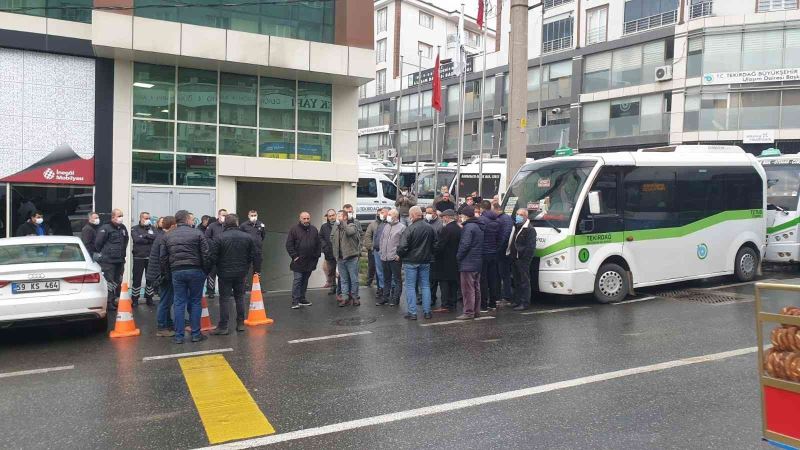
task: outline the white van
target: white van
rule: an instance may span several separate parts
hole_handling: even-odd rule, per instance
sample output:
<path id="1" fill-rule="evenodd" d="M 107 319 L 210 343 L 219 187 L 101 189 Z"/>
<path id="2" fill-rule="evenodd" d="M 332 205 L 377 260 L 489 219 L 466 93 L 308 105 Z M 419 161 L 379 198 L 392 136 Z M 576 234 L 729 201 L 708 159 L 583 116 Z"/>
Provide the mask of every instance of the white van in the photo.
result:
<path id="1" fill-rule="evenodd" d="M 396 185 L 386 176 L 383 174 L 367 168 L 361 167 L 359 171 L 359 178 L 357 186 L 357 196 L 356 215 L 364 229 L 376 216 L 377 210 L 382 207 L 394 208 L 398 190 Z"/>
<path id="2" fill-rule="evenodd" d="M 800 208 L 798 207 L 800 200 L 800 155 L 781 155 L 777 149 L 771 149 L 763 152 L 760 161 L 766 173 L 767 183 L 767 237 L 764 261 L 778 263 L 796 263 L 800 261 Z"/>
<path id="3" fill-rule="evenodd" d="M 635 288 L 730 274 L 742 281 L 754 280 L 763 254 L 766 223 L 764 216 L 766 181 L 764 169 L 755 157 L 734 146 L 679 145 L 631 152 L 590 154 L 545 158 L 524 165 L 511 182 L 503 204 L 505 211 L 511 215 L 521 208 L 527 209 L 537 233 L 538 289 L 543 292 L 564 295 L 593 293 L 598 301 L 605 303 L 621 301 Z"/>
<path id="4" fill-rule="evenodd" d="M 420 176 L 418 184 L 418 205 L 427 206 L 431 204 L 442 186 L 448 186 L 453 197 L 457 188 L 455 188 L 457 168 L 456 164 L 442 163 L 438 169 L 434 167 L 428 167 L 420 171 Z M 506 188 L 506 158 L 484 158 L 483 162 L 482 187 L 482 198 L 489 199 L 496 195 L 502 195 Z M 461 199 L 455 203 L 460 204 L 467 195 L 478 190 L 478 181 L 481 171 L 479 160 L 475 157 L 467 164 L 461 165 L 461 184 L 459 192 Z"/>

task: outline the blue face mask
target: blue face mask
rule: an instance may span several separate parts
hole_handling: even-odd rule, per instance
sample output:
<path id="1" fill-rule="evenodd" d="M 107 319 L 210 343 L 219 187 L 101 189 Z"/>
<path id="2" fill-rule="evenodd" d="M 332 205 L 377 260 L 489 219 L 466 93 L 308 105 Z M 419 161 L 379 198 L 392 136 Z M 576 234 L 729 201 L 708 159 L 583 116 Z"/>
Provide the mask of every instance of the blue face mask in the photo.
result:
<path id="1" fill-rule="evenodd" d="M 515 215 L 515 223 L 518 224 L 523 224 L 525 220 L 524 219 L 522 216 L 517 215 L 516 217 Z"/>

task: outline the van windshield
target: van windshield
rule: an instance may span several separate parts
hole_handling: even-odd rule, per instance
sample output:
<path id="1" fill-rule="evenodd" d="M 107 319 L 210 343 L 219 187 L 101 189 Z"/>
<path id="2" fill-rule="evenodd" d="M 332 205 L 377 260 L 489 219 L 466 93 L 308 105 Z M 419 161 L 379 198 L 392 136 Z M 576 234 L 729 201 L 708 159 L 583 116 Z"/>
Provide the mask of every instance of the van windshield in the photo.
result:
<path id="1" fill-rule="evenodd" d="M 767 203 L 788 211 L 796 211 L 798 204 L 798 190 L 800 190 L 800 165 L 794 164 L 782 164 L 778 165 L 764 165 L 767 177 Z"/>
<path id="2" fill-rule="evenodd" d="M 578 202 L 579 195 L 587 179 L 596 162 L 564 159 L 544 161 L 526 166 L 515 178 L 508 190 L 503 203 L 504 209 L 507 213 L 512 214 L 521 208 L 528 209 L 532 225 L 543 227 L 555 226 L 559 228 L 565 228 L 569 226 L 570 220 Z"/>
<path id="3" fill-rule="evenodd" d="M 441 187 L 446 186 L 450 191 L 451 184 L 455 176 L 455 171 L 439 170 L 437 175 L 433 170 L 421 172 L 418 184 L 418 188 L 419 192 L 417 196 L 420 199 L 434 199 L 435 195 L 438 194 Z"/>

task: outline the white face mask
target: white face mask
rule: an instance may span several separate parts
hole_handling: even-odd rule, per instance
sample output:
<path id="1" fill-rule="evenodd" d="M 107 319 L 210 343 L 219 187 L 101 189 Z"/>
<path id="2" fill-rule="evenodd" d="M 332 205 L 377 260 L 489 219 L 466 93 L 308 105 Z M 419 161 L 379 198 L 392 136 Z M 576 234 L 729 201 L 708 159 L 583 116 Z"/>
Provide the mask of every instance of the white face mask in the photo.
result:
<path id="1" fill-rule="evenodd" d="M 111 220 L 116 224 L 121 224 L 123 220 L 123 218 L 121 217 L 116 217 Z"/>
<path id="2" fill-rule="evenodd" d="M 91 220 L 91 223 L 94 225 L 99 225 L 100 223 L 100 219 L 98 218 L 96 219 Z"/>
<path id="3" fill-rule="evenodd" d="M 257 216 L 250 216 L 249 218 L 250 222 L 254 222 L 253 223 L 257 222 L 258 218 Z"/>
<path id="4" fill-rule="evenodd" d="M 386 215 L 382 214 L 379 215 L 379 220 L 381 221 L 385 221 L 386 219 Z"/>
<path id="5" fill-rule="evenodd" d="M 433 215 L 431 214 L 425 214 L 425 220 L 428 221 L 432 221 L 433 219 Z"/>
<path id="6" fill-rule="evenodd" d="M 37 218 L 36 217 L 35 222 L 37 225 L 41 225 L 43 222 L 43 218 Z"/>
<path id="7" fill-rule="evenodd" d="M 226 216 L 220 216 L 218 219 L 219 223 L 224 223 L 225 217 Z"/>
<path id="8" fill-rule="evenodd" d="M 148 219 L 143 222 L 144 227 L 145 226 L 150 226 L 152 223 L 150 219 Z"/>

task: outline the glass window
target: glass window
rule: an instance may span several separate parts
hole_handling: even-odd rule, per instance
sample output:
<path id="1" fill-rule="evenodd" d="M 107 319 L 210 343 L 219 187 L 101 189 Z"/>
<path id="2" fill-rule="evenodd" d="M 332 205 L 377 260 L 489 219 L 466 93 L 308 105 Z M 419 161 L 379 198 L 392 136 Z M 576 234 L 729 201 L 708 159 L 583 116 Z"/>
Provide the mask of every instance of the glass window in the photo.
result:
<path id="1" fill-rule="evenodd" d="M 375 49 L 376 63 L 386 62 L 387 46 L 386 47 L 387 41 L 385 38 L 377 41 Z"/>
<path id="2" fill-rule="evenodd" d="M 259 130 L 259 156 L 262 157 L 282 159 L 295 159 L 295 133 L 282 131 Z M 359 137 L 359 150 L 361 146 L 361 141 Z M 365 138 L 366 136 L 361 136 Z"/>
<path id="3" fill-rule="evenodd" d="M 544 53 L 556 51 L 568 48 L 572 46 L 573 20 L 573 16 L 543 24 L 542 29 L 542 50 Z"/>
<path id="4" fill-rule="evenodd" d="M 788 211 L 796 211 L 798 206 L 798 186 L 800 186 L 800 166 L 793 164 L 771 164 L 763 166 L 766 172 L 767 184 L 767 201 L 768 205 L 776 206 Z"/>
<path id="5" fill-rule="evenodd" d="M 703 52 L 703 72 L 708 73 L 736 71 L 740 70 L 742 49 L 742 36 L 739 32 L 734 34 L 714 35 L 709 35 L 705 37 Z"/>
<path id="6" fill-rule="evenodd" d="M 611 87 L 612 89 L 628 87 L 641 84 L 642 62 L 642 46 L 633 46 L 613 51 L 612 72 L 612 82 Z"/>
<path id="7" fill-rule="evenodd" d="M 6 223 L 7 199 L 7 185 L 3 183 L 0 183 L 0 238 L 7 237 L 8 224 Z"/>
<path id="8" fill-rule="evenodd" d="M 216 182 L 216 158 L 212 156 L 186 155 L 176 155 L 176 184 L 179 186 L 215 186 Z"/>
<path id="9" fill-rule="evenodd" d="M 79 244 L 53 243 L 32 243 L 4 246 L 0 247 L 0 266 L 5 265 L 39 264 L 46 263 L 73 262 L 86 262 L 82 248 Z"/>
<path id="10" fill-rule="evenodd" d="M 138 63 L 134 63 L 133 104 L 133 113 L 135 117 L 145 118 L 174 119 L 175 101 L 175 67 Z"/>
<path id="11" fill-rule="evenodd" d="M 696 38 L 692 38 L 688 40 L 687 76 L 689 78 L 701 76 L 703 71 L 702 63 L 703 51 L 703 39 L 701 36 Z"/>
<path id="12" fill-rule="evenodd" d="M 220 123 L 225 124 L 247 126 L 256 126 L 257 81 L 257 77 L 245 75 L 225 73 L 221 73 L 220 78 Z"/>
<path id="13" fill-rule="evenodd" d="M 606 52 L 587 56 L 585 59 L 583 89 L 583 93 L 589 93 L 607 90 L 609 89 L 611 77 L 611 72 L 612 52 Z"/>
<path id="14" fill-rule="evenodd" d="M 674 207 L 676 183 L 676 173 L 674 168 L 664 167 L 640 167 L 634 169 L 626 175 L 624 183 L 625 194 L 624 215 L 625 230 L 640 230 L 675 227 L 679 224 L 678 218 Z"/>
<path id="15" fill-rule="evenodd" d="M 585 139 L 603 139 L 609 136 L 609 101 L 603 101 L 601 102 L 596 102 L 583 105 L 583 112 L 582 116 L 583 124 L 583 134 Z"/>
<path id="16" fill-rule="evenodd" d="M 757 12 L 761 12 L 776 11 L 796 9 L 798 8 L 798 0 L 757 0 Z"/>
<path id="17" fill-rule="evenodd" d="M 26 186 L 25 185 L 11 184 L 11 225 L 8 230 L 10 234 L 20 235 L 18 227 L 29 218 L 32 212 L 42 211 L 44 222 L 54 235 L 73 236 L 80 236 L 82 227 L 86 224 L 87 214 L 94 209 L 93 204 L 93 189 L 89 187 Z M 5 201 L 5 191 L 0 197 Z M 2 222 L 7 218 L 2 215 Z"/>
<path id="18" fill-rule="evenodd" d="M 605 42 L 607 38 L 608 6 L 607 5 L 588 10 L 587 11 L 586 34 L 586 45 L 590 45 L 598 43 Z"/>
<path id="19" fill-rule="evenodd" d="M 184 153 L 197 153 L 216 154 L 216 126 L 179 123 L 177 125 L 177 151 Z"/>
<path id="20" fill-rule="evenodd" d="M 589 223 L 583 222 L 583 226 L 578 227 L 577 234 L 587 234 L 616 232 L 623 231 L 623 224 L 621 219 L 621 212 L 619 208 L 618 201 L 619 184 L 620 172 L 618 167 L 608 166 L 601 168 L 590 191 L 599 192 L 600 202 L 600 214 L 595 215 L 591 215 L 589 209 L 588 201 L 584 201 L 579 218 L 579 223 L 586 219 L 592 219 Z"/>
<path id="21" fill-rule="evenodd" d="M 260 127 L 291 130 L 295 129 L 295 112 L 296 82 L 292 80 L 287 80 L 262 77 L 260 81 Z"/>
<path id="22" fill-rule="evenodd" d="M 331 136 L 318 134 L 298 133 L 298 154 L 297 158 L 300 160 L 323 161 L 331 161 Z"/>
<path id="23" fill-rule="evenodd" d="M 655 82 L 655 71 L 657 67 L 665 65 L 665 47 L 666 49 L 665 41 L 661 40 L 647 43 L 642 46 L 642 74 L 641 83 L 643 84 Z"/>
<path id="24" fill-rule="evenodd" d="M 750 167 L 728 168 L 725 175 L 725 210 L 758 209 L 763 209 L 763 185 L 762 180 L 754 168 Z"/>
<path id="25" fill-rule="evenodd" d="M 700 109 L 699 126 L 701 131 L 737 130 L 738 126 L 739 93 L 705 93 L 701 95 L 700 104 Z"/>
<path id="26" fill-rule="evenodd" d="M 631 136 L 638 134 L 639 128 L 640 104 L 640 98 L 632 98 L 613 100 L 610 105 L 610 137 Z"/>
<path id="27" fill-rule="evenodd" d="M 682 226 L 713 215 L 725 210 L 725 172 L 736 169 L 716 167 L 677 167 L 677 181 L 676 210 L 678 217 L 678 225 Z M 735 209 L 745 209 L 736 207 Z"/>
<path id="28" fill-rule="evenodd" d="M 787 90 L 782 92 L 781 128 L 800 128 L 800 90 Z"/>
<path id="29" fill-rule="evenodd" d="M 203 70 L 180 68 L 178 72 L 178 120 L 194 122 L 216 123 L 217 101 L 217 72 Z"/>
<path id="30" fill-rule="evenodd" d="M 377 198 L 378 194 L 377 189 L 377 181 L 373 178 L 359 178 L 357 186 L 357 197 L 373 198 Z"/>
<path id="31" fill-rule="evenodd" d="M 298 129 L 304 131 L 327 132 L 331 132 L 331 114 L 332 92 L 331 85 L 327 84 L 316 83 L 300 81 L 298 84 Z"/>
<path id="32" fill-rule="evenodd" d="M 796 29 L 787 29 L 784 38 L 784 46 L 785 48 L 783 57 L 784 61 L 783 68 L 793 68 L 800 67 L 800 29 L 794 28 Z"/>
<path id="33" fill-rule="evenodd" d="M 691 132 L 698 131 L 699 127 L 700 103 L 700 97 L 699 90 L 693 90 L 691 91 L 687 90 L 685 98 L 684 111 L 684 121 L 683 126 L 684 132 Z"/>
<path id="34" fill-rule="evenodd" d="M 376 32 L 379 33 L 387 31 L 387 8 L 380 8 L 376 13 Z"/>
<path id="35" fill-rule="evenodd" d="M 386 199 L 392 200 L 396 200 L 397 194 L 397 187 L 392 183 L 388 181 L 381 180 L 381 184 L 383 195 Z"/>
<path id="36" fill-rule="evenodd" d="M 422 57 L 424 58 L 431 59 L 432 57 L 432 46 L 423 42 L 418 42 L 418 50 L 422 53 Z"/>
<path id="37" fill-rule="evenodd" d="M 565 60 L 546 66 L 548 78 L 549 80 L 547 84 L 546 90 L 543 94 L 547 100 L 569 97 L 571 96 L 571 86 L 572 60 Z"/>
<path id="38" fill-rule="evenodd" d="M 433 29 L 434 23 L 434 18 L 433 16 L 422 11 L 419 11 L 419 25 L 420 25 L 426 28 Z"/>
<path id="39" fill-rule="evenodd" d="M 0 3 L 0 11 L 7 11 L 13 13 L 71 21 L 87 23 L 91 23 L 91 13 L 93 6 L 93 0 L 2 0 Z"/>
<path id="40" fill-rule="evenodd" d="M 641 101 L 640 121 L 639 134 L 656 134 L 668 132 L 668 127 L 665 127 L 665 121 L 669 114 L 665 114 L 664 107 L 664 95 L 670 94 L 656 94 L 652 95 L 642 96 Z"/>
<path id="41" fill-rule="evenodd" d="M 173 185 L 174 161 L 174 154 L 157 153 L 133 152 L 132 157 L 132 183 L 137 184 L 148 184 L 169 185 Z"/>
<path id="42" fill-rule="evenodd" d="M 375 81 L 376 85 L 376 95 L 380 95 L 386 93 L 386 69 L 382 69 L 377 71 L 376 72 L 376 77 Z"/>
<path id="43" fill-rule="evenodd" d="M 741 92 L 741 124 L 742 129 L 775 129 L 779 127 L 780 107 L 780 92 L 776 91 L 767 91 L 763 92 Z"/>
<path id="44" fill-rule="evenodd" d="M 782 67 L 782 56 L 783 38 L 784 32 L 779 30 L 771 31 L 748 32 L 744 34 L 742 52 L 742 70 L 773 69 Z"/>
<path id="45" fill-rule="evenodd" d="M 257 133 L 256 129 L 227 127 L 219 126 L 219 154 L 223 155 L 256 156 L 257 150 L 257 146 L 256 141 L 257 137 Z"/>
<path id="46" fill-rule="evenodd" d="M 141 120 L 133 120 L 133 141 L 132 145 L 133 149 L 144 150 L 161 150 L 170 152 L 174 151 L 174 122 L 153 121 Z"/>

